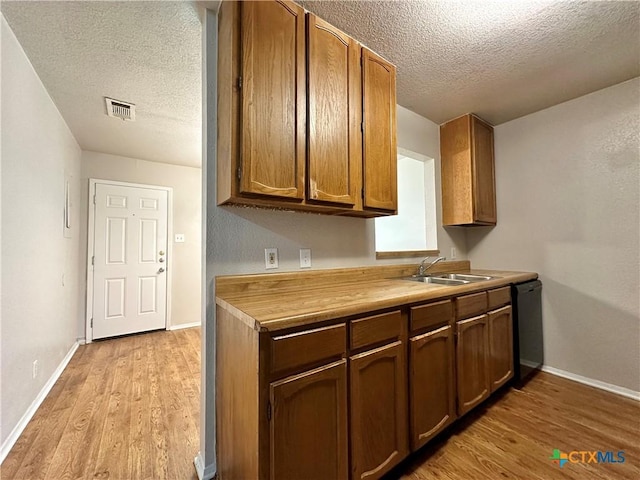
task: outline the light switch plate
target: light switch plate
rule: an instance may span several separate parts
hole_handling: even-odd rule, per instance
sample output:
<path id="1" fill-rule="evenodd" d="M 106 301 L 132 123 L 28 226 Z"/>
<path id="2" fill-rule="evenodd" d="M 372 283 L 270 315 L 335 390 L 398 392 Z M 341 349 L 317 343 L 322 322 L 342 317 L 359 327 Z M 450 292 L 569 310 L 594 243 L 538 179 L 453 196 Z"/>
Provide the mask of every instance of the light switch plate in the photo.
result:
<path id="1" fill-rule="evenodd" d="M 278 252 L 277 248 L 265 248 L 265 269 L 278 269 Z"/>
<path id="2" fill-rule="evenodd" d="M 302 248 L 299 250 L 300 258 L 300 268 L 311 268 L 311 249 L 307 248 Z"/>
<path id="3" fill-rule="evenodd" d="M 175 239 L 175 243 L 184 243 L 185 241 L 185 235 L 183 234 L 175 234 L 174 239 Z"/>

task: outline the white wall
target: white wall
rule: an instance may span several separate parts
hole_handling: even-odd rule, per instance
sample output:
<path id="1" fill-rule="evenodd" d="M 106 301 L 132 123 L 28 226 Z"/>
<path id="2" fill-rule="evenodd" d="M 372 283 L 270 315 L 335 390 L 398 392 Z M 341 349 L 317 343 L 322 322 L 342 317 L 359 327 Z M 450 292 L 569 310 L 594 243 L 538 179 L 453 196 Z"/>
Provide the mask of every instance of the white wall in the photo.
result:
<path id="1" fill-rule="evenodd" d="M 173 232 L 185 234 L 185 243 L 173 243 L 171 321 L 172 326 L 201 321 L 201 224 L 202 216 L 201 193 L 201 169 L 197 168 L 173 165 L 82 150 L 81 175 L 81 204 L 82 220 L 81 253 L 83 260 L 82 279 L 86 277 L 88 201 L 89 178 L 173 187 Z M 83 314 L 78 323 L 78 337 L 85 337 L 85 319 Z M 82 305 L 87 303 L 83 292 Z"/>
<path id="2" fill-rule="evenodd" d="M 640 392 L 640 244 L 640 174 L 640 78 L 632 80 L 498 126 L 495 130 L 495 141 L 498 225 L 493 229 L 470 229 L 468 235 L 469 257 L 474 267 L 537 271 L 543 283 L 544 347 L 545 365 Z"/>
<path id="3" fill-rule="evenodd" d="M 1 249 L 2 278 L 1 333 L 1 382 L 2 386 L 0 439 L 4 445 L 9 435 L 75 342 L 79 292 L 82 281 L 79 277 L 79 224 L 80 148 L 41 82 L 4 18 L 1 14 L 1 85 L 2 121 L 1 142 L 2 164 L 2 227 L 3 235 Z M 63 238 L 64 176 L 65 171 L 72 176 L 72 225 L 71 238 Z M 32 379 L 32 363 L 35 359 L 40 363 L 37 379 Z"/>
<path id="4" fill-rule="evenodd" d="M 289 212 L 273 211 L 253 208 L 231 207 L 219 207 L 208 213 L 209 220 L 215 228 L 209 240 L 214 247 L 216 275 L 264 272 L 264 248 L 275 247 L 279 250 L 279 271 L 299 270 L 299 248 L 312 248 L 312 268 L 319 269 L 361 266 L 375 264 L 374 220 Z M 398 147 L 436 159 L 436 185 L 440 185 L 439 127 L 432 122 L 398 105 Z M 466 258 L 466 240 L 464 229 L 445 229 L 438 227 L 438 246 L 443 254 L 448 256 L 451 246 L 456 246 L 459 258 Z M 441 225 L 441 195 L 437 193 L 437 223 Z M 418 263 L 417 259 L 405 259 L 406 263 Z M 398 263 L 404 260 L 394 259 L 385 263 Z"/>

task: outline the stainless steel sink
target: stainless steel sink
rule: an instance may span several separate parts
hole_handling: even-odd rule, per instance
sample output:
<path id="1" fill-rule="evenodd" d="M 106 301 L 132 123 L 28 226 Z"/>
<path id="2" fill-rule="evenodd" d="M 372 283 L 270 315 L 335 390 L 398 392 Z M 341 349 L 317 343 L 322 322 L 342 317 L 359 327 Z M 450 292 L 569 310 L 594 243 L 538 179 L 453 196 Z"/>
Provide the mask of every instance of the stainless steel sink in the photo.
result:
<path id="1" fill-rule="evenodd" d="M 418 282 L 452 286 L 469 284 L 469 283 L 485 281 L 495 278 L 491 276 L 480 275 L 461 273 L 443 273 L 445 274 L 422 275 L 415 275 L 403 278 L 404 279 Z"/>
<path id="2" fill-rule="evenodd" d="M 451 273 L 443 274 L 434 275 L 438 278 L 448 279 L 455 280 L 464 280 L 469 282 L 473 282 L 490 280 L 495 277 L 490 276 L 478 275 L 473 274 Z"/>
<path id="3" fill-rule="evenodd" d="M 445 278 L 437 276 L 422 276 L 414 275 L 414 276 L 402 278 L 405 280 L 409 280 L 418 282 L 452 286 L 468 284 L 472 282 L 468 280 L 449 278 Z"/>

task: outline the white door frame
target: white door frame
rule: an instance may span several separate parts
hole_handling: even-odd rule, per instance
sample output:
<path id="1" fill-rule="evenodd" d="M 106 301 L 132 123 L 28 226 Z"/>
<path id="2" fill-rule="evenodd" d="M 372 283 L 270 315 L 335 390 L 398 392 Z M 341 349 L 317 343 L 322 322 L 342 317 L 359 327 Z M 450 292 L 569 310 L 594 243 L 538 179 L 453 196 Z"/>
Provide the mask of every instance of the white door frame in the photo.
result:
<path id="1" fill-rule="evenodd" d="M 85 343 L 91 343 L 93 338 L 92 317 L 94 285 L 93 277 L 94 267 L 92 264 L 92 258 L 94 255 L 95 211 L 93 199 L 96 193 L 96 184 L 142 188 L 167 191 L 167 259 L 166 270 L 167 274 L 166 305 L 166 320 L 165 329 L 169 329 L 171 325 L 172 268 L 173 250 L 173 210 L 172 206 L 173 192 L 172 187 L 107 180 L 90 178 L 89 182 L 88 211 L 89 209 L 87 244 L 87 283 L 85 329 Z"/>

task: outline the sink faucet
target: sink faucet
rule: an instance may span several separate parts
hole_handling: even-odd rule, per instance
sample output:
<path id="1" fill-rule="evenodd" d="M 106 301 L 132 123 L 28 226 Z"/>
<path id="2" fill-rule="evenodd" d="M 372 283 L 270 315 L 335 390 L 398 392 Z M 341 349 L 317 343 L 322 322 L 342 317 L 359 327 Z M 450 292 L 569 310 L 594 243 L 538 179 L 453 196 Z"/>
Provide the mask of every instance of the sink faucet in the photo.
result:
<path id="1" fill-rule="evenodd" d="M 446 260 L 446 257 L 437 257 L 437 258 L 426 265 L 425 264 L 431 257 L 426 257 L 426 258 L 422 260 L 419 266 L 418 271 L 418 275 L 420 276 L 424 276 L 427 270 L 437 263 L 441 261 Z"/>

